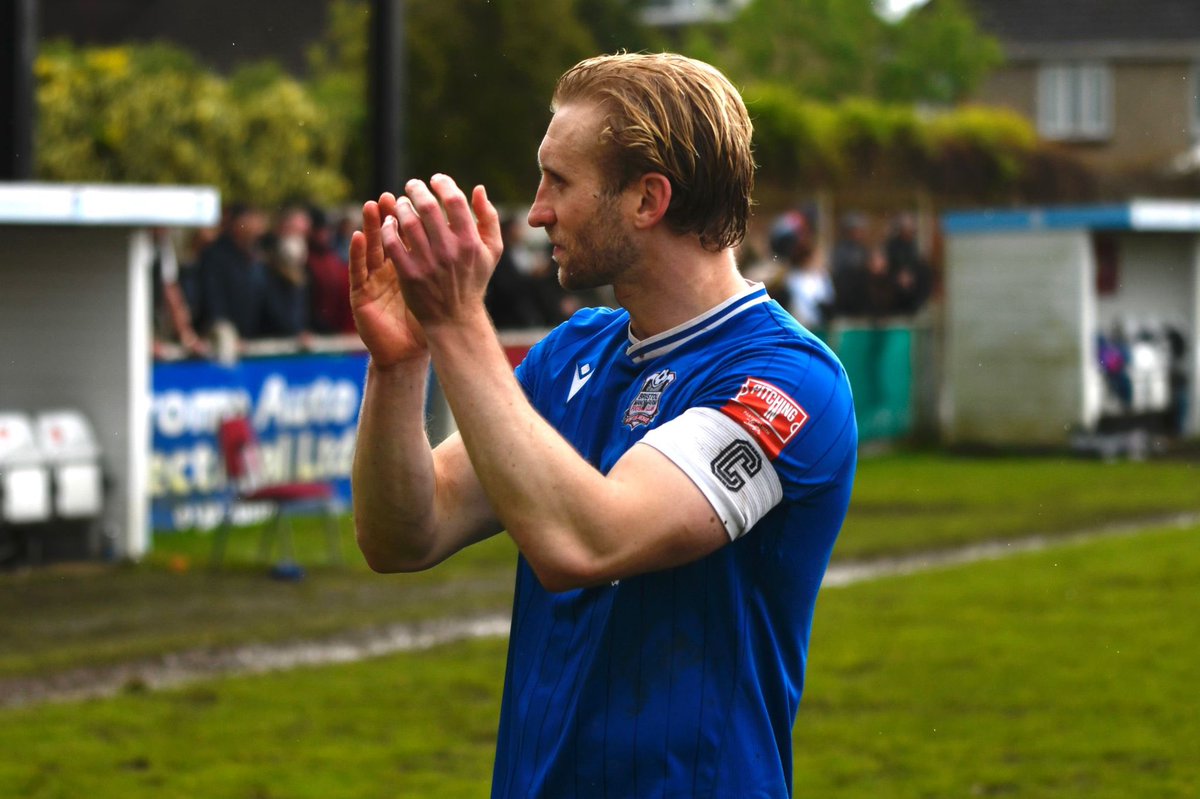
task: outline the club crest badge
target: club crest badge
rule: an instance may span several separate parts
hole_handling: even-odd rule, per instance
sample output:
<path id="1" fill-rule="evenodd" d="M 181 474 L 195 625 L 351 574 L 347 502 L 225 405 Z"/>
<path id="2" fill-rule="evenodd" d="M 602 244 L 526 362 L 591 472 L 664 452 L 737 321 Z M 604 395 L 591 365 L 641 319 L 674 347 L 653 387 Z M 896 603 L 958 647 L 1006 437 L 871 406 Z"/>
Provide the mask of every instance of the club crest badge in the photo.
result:
<path id="1" fill-rule="evenodd" d="M 664 369 L 647 377 L 638 393 L 625 413 L 623 423 L 632 430 L 641 425 L 649 425 L 657 415 L 660 409 L 662 395 L 672 382 L 677 378 L 674 371 Z"/>

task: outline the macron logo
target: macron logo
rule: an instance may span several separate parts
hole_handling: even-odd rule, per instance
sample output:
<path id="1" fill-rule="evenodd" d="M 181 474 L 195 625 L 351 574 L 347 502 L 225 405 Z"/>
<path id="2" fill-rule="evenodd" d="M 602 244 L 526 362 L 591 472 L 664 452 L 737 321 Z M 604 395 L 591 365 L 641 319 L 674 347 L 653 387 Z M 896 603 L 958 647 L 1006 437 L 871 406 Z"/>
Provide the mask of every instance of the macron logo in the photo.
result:
<path id="1" fill-rule="evenodd" d="M 568 403 L 590 378 L 594 371 L 593 367 L 588 363 L 581 363 L 576 366 L 573 376 L 570 391 L 567 398 Z"/>

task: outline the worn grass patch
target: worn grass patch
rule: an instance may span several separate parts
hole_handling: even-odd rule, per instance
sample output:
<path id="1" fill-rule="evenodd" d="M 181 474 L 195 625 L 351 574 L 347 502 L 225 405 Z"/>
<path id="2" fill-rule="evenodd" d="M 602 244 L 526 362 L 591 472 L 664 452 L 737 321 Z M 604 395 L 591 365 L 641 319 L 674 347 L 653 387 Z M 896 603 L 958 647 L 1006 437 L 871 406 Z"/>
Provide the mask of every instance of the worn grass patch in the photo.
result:
<path id="1" fill-rule="evenodd" d="M 1035 554 L 825 591 L 819 603 L 807 687 L 795 734 L 796 796 L 857 799 L 974 796 L 1070 799 L 1192 799 L 1200 785 L 1195 667 L 1200 629 L 1200 528 L 1079 544 Z M 238 799 L 374 797 L 479 797 L 488 791 L 505 651 L 504 641 L 488 639 L 350 665 L 210 682 L 161 693 L 132 692 L 114 699 L 0 712 L 0 795 L 38 798 L 86 796 L 96 799 L 210 795 Z"/>
<path id="2" fill-rule="evenodd" d="M 322 529 L 315 520 L 296 520 L 297 556 L 307 571 L 304 580 L 288 583 L 268 578 L 268 564 L 257 560 L 259 530 L 236 530 L 230 540 L 224 569 L 214 573 L 207 568 L 212 538 L 209 534 L 183 533 L 156 536 L 153 552 L 140 564 L 73 566 L 0 574 L 0 694 L 4 679 L 108 664 L 180 650 L 318 637 L 415 620 L 503 612 L 510 606 L 516 550 L 507 536 L 498 536 L 461 553 L 431 572 L 414 575 L 377 575 L 369 571 L 353 544 L 350 521 L 342 523 L 342 566 L 328 566 Z M 1056 458 L 969 458 L 930 454 L 896 454 L 862 460 L 850 513 L 834 553 L 835 560 L 901 554 L 984 540 L 1038 533 L 1054 534 L 1181 511 L 1200 511 L 1200 469 L 1192 462 L 1105 463 Z"/>
<path id="3" fill-rule="evenodd" d="M 215 572 L 207 569 L 207 535 L 173 534 L 145 563 L 112 566 L 62 567 L 0 576 L 0 679 L 82 666 L 98 666 L 180 650 L 318 637 L 404 622 L 496 612 L 511 606 L 516 547 L 501 535 L 456 555 L 444 568 L 417 575 L 377 575 L 369 571 L 356 552 L 348 554 L 345 566 L 323 566 L 318 526 L 299 523 L 297 533 L 300 555 L 312 549 L 304 580 L 292 582 L 270 579 L 267 565 L 251 559 L 257 545 L 257 530 L 244 530 L 234 533 L 227 568 Z M 186 558 L 187 568 L 170 567 L 180 557 Z"/>

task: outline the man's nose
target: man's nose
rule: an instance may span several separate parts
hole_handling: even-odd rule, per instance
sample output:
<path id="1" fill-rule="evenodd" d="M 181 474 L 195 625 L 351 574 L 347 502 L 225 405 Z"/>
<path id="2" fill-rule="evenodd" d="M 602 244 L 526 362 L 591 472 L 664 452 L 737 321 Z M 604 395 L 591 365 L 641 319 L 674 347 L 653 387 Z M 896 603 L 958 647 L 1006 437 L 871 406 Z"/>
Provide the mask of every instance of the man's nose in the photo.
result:
<path id="1" fill-rule="evenodd" d="M 555 218 L 552 208 L 542 199 L 539 192 L 539 196 L 535 198 L 528 212 L 527 221 L 530 227 L 539 227 L 543 228 L 553 225 Z"/>

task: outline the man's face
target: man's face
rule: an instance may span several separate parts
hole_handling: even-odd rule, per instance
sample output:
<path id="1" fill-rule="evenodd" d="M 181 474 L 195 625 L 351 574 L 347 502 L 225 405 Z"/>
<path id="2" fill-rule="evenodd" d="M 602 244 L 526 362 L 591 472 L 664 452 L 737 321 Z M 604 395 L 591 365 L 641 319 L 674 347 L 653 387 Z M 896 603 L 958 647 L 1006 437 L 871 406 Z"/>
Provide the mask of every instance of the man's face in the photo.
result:
<path id="1" fill-rule="evenodd" d="M 553 246 L 553 257 L 559 268 L 559 281 L 565 289 L 578 290 L 610 285 L 636 263 L 639 256 L 622 208 L 630 200 L 625 193 L 610 194 L 600 166 L 599 130 L 604 118 L 598 107 L 588 104 L 568 104 L 559 108 L 552 119 L 538 154 L 542 177 L 528 220 L 531 226 L 544 228 Z"/>
<path id="2" fill-rule="evenodd" d="M 232 234 L 235 241 L 243 250 L 251 250 L 261 236 L 266 232 L 267 222 L 265 215 L 256 210 L 247 210 L 232 223 Z"/>

